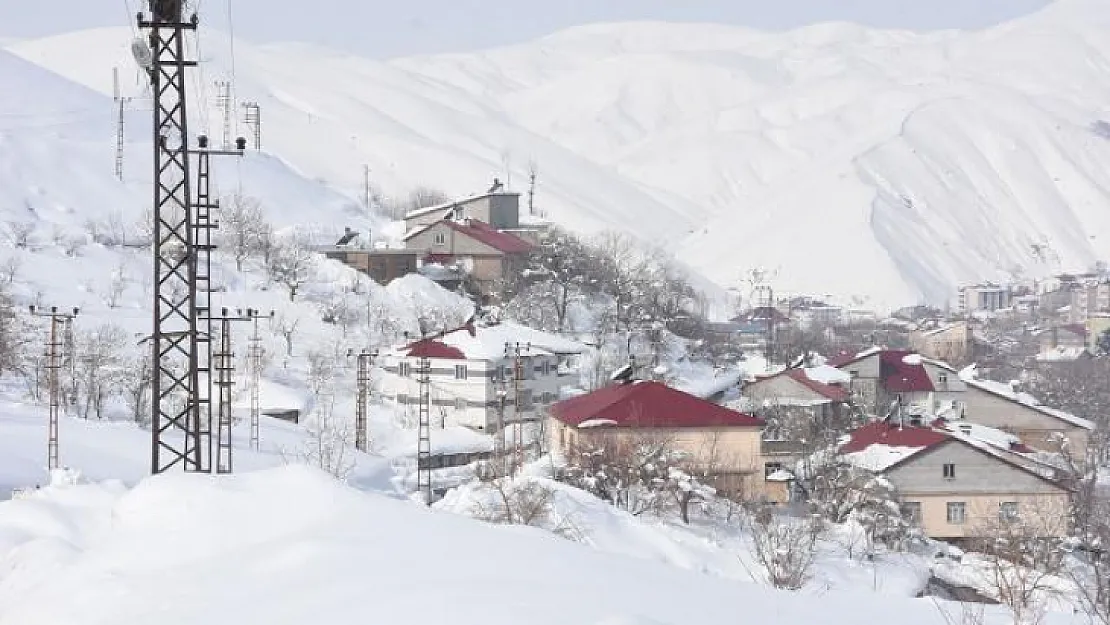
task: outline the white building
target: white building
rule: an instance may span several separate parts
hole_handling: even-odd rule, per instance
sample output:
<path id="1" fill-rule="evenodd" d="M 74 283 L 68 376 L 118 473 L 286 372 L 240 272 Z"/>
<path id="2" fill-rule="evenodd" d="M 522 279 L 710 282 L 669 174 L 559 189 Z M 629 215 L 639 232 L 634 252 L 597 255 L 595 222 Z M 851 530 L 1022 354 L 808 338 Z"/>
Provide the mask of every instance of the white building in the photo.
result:
<path id="1" fill-rule="evenodd" d="M 421 388 L 417 374 L 422 359 L 426 358 L 430 369 L 428 390 L 432 405 L 431 419 L 435 426 L 462 426 L 485 432 L 497 432 L 499 416 L 506 423 L 540 421 L 544 415 L 546 407 L 560 399 L 563 389 L 577 384 L 578 357 L 587 348 L 573 341 L 513 323 L 501 323 L 484 326 L 471 324 L 416 341 L 385 354 L 381 363 L 385 371 L 381 393 L 415 416 L 419 407 Z"/>
<path id="2" fill-rule="evenodd" d="M 959 309 L 961 313 L 966 314 L 977 312 L 992 312 L 1011 308 L 1014 304 L 1012 291 L 1010 287 L 987 283 L 983 284 L 961 287 L 959 294 Z"/>

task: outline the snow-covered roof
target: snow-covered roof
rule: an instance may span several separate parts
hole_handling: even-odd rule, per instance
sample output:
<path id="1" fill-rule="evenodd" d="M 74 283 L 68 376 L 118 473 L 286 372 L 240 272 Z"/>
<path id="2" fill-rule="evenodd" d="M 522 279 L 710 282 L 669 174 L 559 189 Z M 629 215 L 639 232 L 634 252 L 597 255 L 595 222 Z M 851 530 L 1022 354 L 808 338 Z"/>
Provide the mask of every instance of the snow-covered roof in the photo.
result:
<path id="1" fill-rule="evenodd" d="M 394 356 L 411 356 L 457 360 L 500 360 L 504 358 L 507 344 L 520 345 L 522 356 L 546 354 L 578 354 L 585 351 L 585 346 L 566 338 L 510 322 L 504 322 L 486 326 L 472 324 L 414 342 L 393 351 Z"/>
<path id="2" fill-rule="evenodd" d="M 1084 429 L 1093 430 L 1095 426 L 1092 422 L 1064 411 L 1051 408 L 1043 405 L 1033 396 L 1027 393 L 1015 391 L 1010 385 L 990 380 L 978 379 L 975 365 L 971 365 L 959 372 L 960 379 L 968 385 L 996 396 L 1013 402 Z"/>
<path id="3" fill-rule="evenodd" d="M 960 327 L 961 324 L 947 324 L 930 330 L 924 331 L 920 334 L 924 337 L 929 337 L 938 335 Z"/>
<path id="4" fill-rule="evenodd" d="M 404 219 L 410 219 L 438 212 L 442 212 L 445 214 L 456 207 L 463 206 L 472 202 L 494 196 L 518 196 L 521 194 L 502 191 L 492 191 L 473 195 L 413 210 L 405 214 Z"/>
<path id="5" fill-rule="evenodd" d="M 1041 351 L 1036 355 L 1036 360 L 1040 362 L 1074 362 L 1090 355 L 1085 347 L 1071 347 L 1059 346 L 1054 348 Z"/>

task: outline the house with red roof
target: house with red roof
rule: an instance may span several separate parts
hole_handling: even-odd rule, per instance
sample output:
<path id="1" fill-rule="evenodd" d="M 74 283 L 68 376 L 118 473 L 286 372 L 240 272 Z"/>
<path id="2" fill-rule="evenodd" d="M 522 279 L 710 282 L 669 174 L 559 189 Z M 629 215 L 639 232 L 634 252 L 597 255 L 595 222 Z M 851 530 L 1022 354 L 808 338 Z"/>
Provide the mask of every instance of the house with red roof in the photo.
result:
<path id="1" fill-rule="evenodd" d="M 421 400 L 420 378 L 426 373 L 433 422 L 438 425 L 463 426 L 480 432 L 497 433 L 504 427 L 521 423 L 534 425 L 537 430 L 548 406 L 560 398 L 565 388 L 575 384 L 578 357 L 587 348 L 571 340 L 514 323 L 479 325 L 473 323 L 406 343 L 383 354 L 378 362 L 384 371 L 381 394 L 396 403 L 403 411 L 415 413 Z"/>
<path id="2" fill-rule="evenodd" d="M 917 522 L 926 534 L 932 538 L 956 540 L 978 536 L 994 524 L 1025 519 L 1049 537 L 1067 537 L 1070 494 L 1055 468 L 1038 461 L 1033 451 L 1018 438 L 995 429 L 960 421 L 938 420 L 930 424 L 913 425 L 894 418 L 874 422 L 854 431 L 839 449 L 841 459 L 849 464 L 885 477 L 897 489 L 905 513 Z"/>
<path id="3" fill-rule="evenodd" d="M 762 493 L 774 500 L 785 501 L 785 484 L 765 481 L 761 451 L 761 433 L 766 423 L 758 417 L 733 410 L 654 381 L 624 380 L 585 394 L 555 403 L 549 410 L 551 425 L 548 429 L 551 449 L 569 453 L 577 449 L 610 447 L 631 444 L 646 437 L 664 441 L 678 451 L 686 452 L 691 470 L 711 472 L 720 487 Z"/>
<path id="4" fill-rule="evenodd" d="M 499 230 L 480 220 L 467 218 L 460 220 L 446 218 L 416 228 L 405 235 L 404 242 L 407 249 L 419 252 L 422 256 L 422 263 L 431 263 L 459 268 L 483 285 L 490 286 L 510 276 L 517 275 L 523 268 L 529 255 L 535 248 L 534 244 L 512 233 Z"/>
<path id="5" fill-rule="evenodd" d="M 839 355 L 827 363 L 848 374 L 851 379 L 850 388 L 855 404 L 867 412 L 878 415 L 886 415 L 897 406 L 914 411 L 958 417 L 965 411 L 962 397 L 967 385 L 960 379 L 959 372 L 942 362 L 929 359 L 911 351 L 874 348 L 852 355 Z"/>

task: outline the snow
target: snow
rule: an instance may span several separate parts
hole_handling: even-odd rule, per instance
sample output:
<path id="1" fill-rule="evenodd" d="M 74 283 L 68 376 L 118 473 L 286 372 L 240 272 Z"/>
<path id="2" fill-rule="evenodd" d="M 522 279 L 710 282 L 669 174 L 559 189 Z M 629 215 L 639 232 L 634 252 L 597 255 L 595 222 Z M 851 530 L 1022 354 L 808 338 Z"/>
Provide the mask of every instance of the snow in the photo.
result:
<path id="1" fill-rule="evenodd" d="M 828 385 L 839 384 L 851 384 L 851 375 L 837 368 L 826 365 L 820 365 L 815 367 L 809 367 L 804 369 L 805 375 L 810 379 L 817 382 Z"/>
<path id="2" fill-rule="evenodd" d="M 1093 431 L 1095 426 L 1092 422 L 1061 410 L 1051 408 L 1043 405 L 1034 397 L 1028 393 L 1016 392 L 1011 385 L 979 378 L 975 365 L 970 365 L 959 372 L 960 379 L 968 385 L 1015 402 L 1061 420 L 1075 426 Z"/>
<path id="3" fill-rule="evenodd" d="M 913 366 L 917 366 L 923 364 L 924 360 L 919 354 L 908 354 L 902 358 L 902 362 L 907 365 Z"/>
<path id="4" fill-rule="evenodd" d="M 587 350 L 585 346 L 561 336 L 541 331 L 513 322 L 504 321 L 493 325 L 475 325 L 473 337 L 467 328 L 456 329 L 436 338 L 437 341 L 460 350 L 471 360 L 486 360 L 499 361 L 505 357 L 506 344 L 520 344 L 523 354 L 527 352 L 532 354 L 543 353 L 563 355 L 572 354 L 579 354 Z"/>
<path id="5" fill-rule="evenodd" d="M 13 625 L 158 622 L 163 624 L 261 622 L 283 625 L 310 621 L 339 625 L 365 622 L 368 608 L 380 622 L 418 625 L 444 622 L 491 625 L 638 622 L 643 619 L 672 625 L 734 623 L 738 603 L 750 614 L 771 615 L 785 625 L 827 621 L 829 614 L 852 614 L 852 620 L 897 621 L 910 625 L 943 623 L 930 603 L 857 591 L 816 596 L 782 593 L 760 586 L 682 569 L 650 558 L 610 555 L 605 544 L 612 539 L 627 546 L 630 521 L 592 533 L 593 548 L 551 537 L 538 530 L 506 529 L 341 486 L 323 474 L 298 466 L 222 478 L 167 474 L 126 489 L 115 483 L 47 488 L 29 498 L 0 504 L 0 570 L 7 572 L 0 588 L 0 622 Z M 178 597 L 204 597 L 203 601 L 176 601 L 172 611 L 166 611 L 166 588 Z M 642 540 L 657 541 L 662 534 L 650 531 Z M 554 589 L 559 593 L 558 609 L 551 609 Z M 660 556 L 665 543 L 654 542 Z M 502 600 L 511 588 L 513 601 Z M 644 593 L 645 587 L 667 591 Z"/>
<path id="6" fill-rule="evenodd" d="M 537 199 L 549 219 L 586 232 L 618 227 L 674 250 L 683 262 L 723 286 L 731 286 L 752 267 L 775 269 L 784 291 L 830 294 L 854 308 L 925 301 L 940 305 L 954 297 L 956 285 L 1084 269 L 1108 252 L 1096 242 L 1110 238 L 1110 217 L 1102 209 L 1110 197 L 1110 144 L 1091 131 L 1110 95 L 1110 43 L 1102 35 L 1110 25 L 1101 0 L 1064 0 L 1028 17 L 981 32 L 908 33 L 827 24 L 776 34 L 715 25 L 646 23 L 606 24 L 575 28 L 524 44 L 470 53 L 419 57 L 378 62 L 310 45 L 235 43 L 237 95 L 261 103 L 268 121 L 264 147 L 310 179 L 320 179 L 356 198 L 361 193 L 362 169 L 350 163 L 369 163 L 375 183 L 391 196 L 425 184 L 459 197 L 486 190 L 494 171 L 511 187 L 526 179 L 529 160 L 540 164 L 543 191 Z M 109 67 L 118 66 L 131 79 L 130 26 L 10 43 L 7 49 L 105 95 L 111 92 Z M 204 30 L 207 78 L 231 73 L 225 34 Z M 220 119 L 213 99 L 197 117 Z M 797 250 L 830 249 L 819 262 Z M 127 95 L 142 96 L 132 80 L 124 80 Z M 737 245 L 738 231 L 762 233 Z"/>
<path id="7" fill-rule="evenodd" d="M 1085 347 L 1068 347 L 1060 346 L 1058 347 L 1042 351 L 1037 354 L 1036 360 L 1040 362 L 1073 362 L 1089 355 Z"/>
<path id="8" fill-rule="evenodd" d="M 882 472 L 925 449 L 924 447 L 891 446 L 883 444 L 873 444 L 862 450 L 841 455 L 843 460 L 861 469 L 876 472 Z"/>
<path id="9" fill-rule="evenodd" d="M 618 422 L 608 419 L 589 419 L 581 422 L 577 427 L 579 429 L 588 429 L 592 428 L 616 426 Z"/>
<path id="10" fill-rule="evenodd" d="M 945 423 L 944 429 L 960 438 L 983 442 L 999 449 L 1010 450 L 1011 446 L 1022 442 L 1021 438 L 997 429 L 965 421 L 950 421 Z"/>

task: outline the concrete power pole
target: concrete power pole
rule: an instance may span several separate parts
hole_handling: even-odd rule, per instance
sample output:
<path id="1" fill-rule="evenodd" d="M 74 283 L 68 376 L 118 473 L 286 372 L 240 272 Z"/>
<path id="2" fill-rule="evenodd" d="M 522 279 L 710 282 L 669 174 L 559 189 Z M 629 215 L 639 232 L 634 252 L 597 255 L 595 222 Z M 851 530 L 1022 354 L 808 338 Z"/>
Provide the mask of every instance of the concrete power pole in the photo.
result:
<path id="1" fill-rule="evenodd" d="M 431 398 L 430 360 L 425 357 L 421 357 L 416 370 L 419 387 L 419 400 L 418 413 L 419 421 L 417 457 L 417 490 L 422 494 L 425 505 L 431 505 L 432 501 L 430 432 Z"/>
<path id="2" fill-rule="evenodd" d="M 357 389 L 356 412 L 356 433 L 355 446 L 357 450 L 365 453 L 369 451 L 368 428 L 368 420 L 369 402 L 371 391 L 371 373 L 374 361 L 378 354 L 374 351 L 364 350 L 357 354 Z"/>
<path id="3" fill-rule="evenodd" d="M 63 363 L 63 327 L 78 315 L 79 309 L 74 307 L 71 312 L 60 312 L 56 306 L 47 311 L 40 311 L 33 305 L 29 308 L 32 315 L 51 319 L 45 355 L 47 360 L 49 399 L 48 436 L 48 469 L 52 471 L 60 468 L 59 453 L 59 420 L 62 407 L 62 392 L 60 380 L 60 374 Z"/>
<path id="4" fill-rule="evenodd" d="M 253 331 L 250 340 L 249 354 L 250 364 L 250 437 L 249 442 L 250 448 L 256 451 L 260 450 L 260 387 L 263 364 L 264 349 L 259 331 L 259 321 L 261 317 L 258 310 L 248 308 L 247 315 L 253 322 Z M 272 309 L 267 318 L 272 320 L 275 314 Z"/>
<path id="5" fill-rule="evenodd" d="M 113 68 L 113 100 L 116 105 L 117 111 L 115 149 L 115 174 L 118 179 L 122 181 L 124 172 L 125 117 L 126 105 L 130 102 L 131 98 L 126 98 L 122 96 L 119 78 L 119 72 L 118 68 Z"/>

